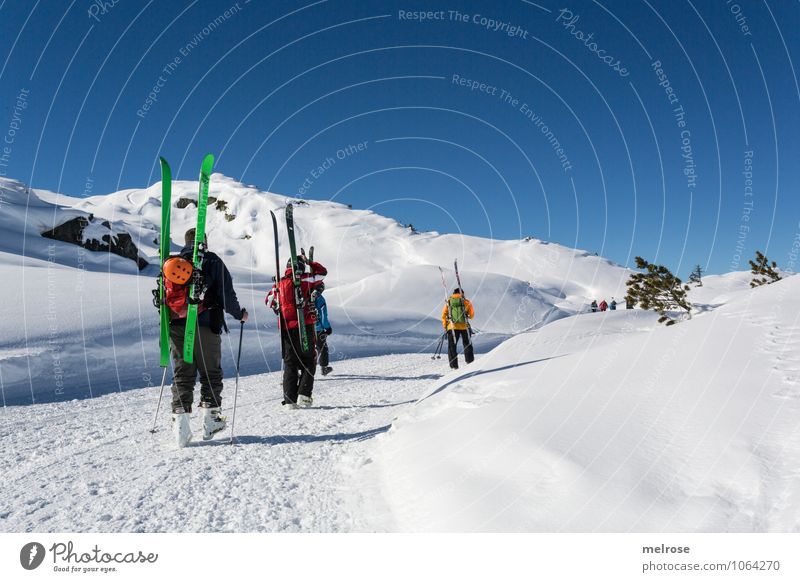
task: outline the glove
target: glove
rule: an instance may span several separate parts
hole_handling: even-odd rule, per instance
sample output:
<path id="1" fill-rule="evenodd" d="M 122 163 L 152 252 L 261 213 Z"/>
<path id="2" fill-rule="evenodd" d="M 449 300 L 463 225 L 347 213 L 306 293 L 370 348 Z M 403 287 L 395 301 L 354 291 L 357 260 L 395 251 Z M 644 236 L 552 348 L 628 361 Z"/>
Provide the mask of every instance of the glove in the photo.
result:
<path id="1" fill-rule="evenodd" d="M 248 317 L 248 313 L 246 309 L 242 308 L 242 313 L 240 319 L 241 322 L 243 323 L 247 321 Z"/>
<path id="2" fill-rule="evenodd" d="M 328 327 L 328 328 L 324 330 L 325 334 L 327 335 L 331 335 L 333 333 L 332 328 L 333 327 Z"/>

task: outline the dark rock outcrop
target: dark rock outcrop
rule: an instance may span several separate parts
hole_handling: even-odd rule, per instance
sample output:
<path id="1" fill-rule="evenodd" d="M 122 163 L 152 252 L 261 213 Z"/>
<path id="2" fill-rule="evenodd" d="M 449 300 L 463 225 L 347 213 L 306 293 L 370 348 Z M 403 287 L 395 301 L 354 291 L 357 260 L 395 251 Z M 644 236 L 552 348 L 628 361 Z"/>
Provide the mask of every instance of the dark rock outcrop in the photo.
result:
<path id="1" fill-rule="evenodd" d="M 112 236 L 111 225 L 107 220 L 100 223 L 110 231 L 102 236 L 102 240 L 92 239 L 84 242 L 83 232 L 87 226 L 94 221 L 94 216 L 90 214 L 86 216 L 78 216 L 42 233 L 43 237 L 77 245 L 95 252 L 109 252 L 134 261 L 140 271 L 149 265 L 138 253 L 138 249 L 132 239 L 131 235 L 123 232 L 117 233 Z"/>
<path id="2" fill-rule="evenodd" d="M 213 196 L 208 196 L 208 204 L 210 208 L 214 208 L 218 211 L 223 212 L 225 219 L 229 222 L 233 221 L 236 217 L 236 215 L 227 212 L 228 204 L 226 200 L 219 199 Z M 191 205 L 197 208 L 197 200 L 185 197 L 182 197 L 177 200 L 176 205 L 177 209 L 184 209 Z"/>

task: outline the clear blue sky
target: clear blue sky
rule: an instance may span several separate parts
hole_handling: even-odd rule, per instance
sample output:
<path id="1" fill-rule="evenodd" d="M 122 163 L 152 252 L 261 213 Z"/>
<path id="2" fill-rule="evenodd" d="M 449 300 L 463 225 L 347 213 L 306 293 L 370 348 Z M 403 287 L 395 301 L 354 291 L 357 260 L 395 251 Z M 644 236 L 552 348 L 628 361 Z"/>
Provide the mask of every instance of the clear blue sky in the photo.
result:
<path id="1" fill-rule="evenodd" d="M 81 196 L 145 186 L 158 180 L 157 157 L 164 154 L 179 179 L 195 179 L 203 153 L 217 154 L 216 170 L 249 184 L 288 195 L 337 200 L 390 216 L 421 229 L 514 239 L 531 236 L 597 252 L 627 266 L 636 253 L 665 263 L 685 275 L 696 262 L 716 273 L 743 267 L 758 247 L 786 267 L 800 220 L 798 124 L 800 93 L 794 67 L 800 67 L 800 2 L 699 1 L 509 2 L 246 2 L 42 1 L 0 0 L 0 134 L 0 173 L 44 188 Z M 414 12 L 433 11 L 422 21 Z"/>

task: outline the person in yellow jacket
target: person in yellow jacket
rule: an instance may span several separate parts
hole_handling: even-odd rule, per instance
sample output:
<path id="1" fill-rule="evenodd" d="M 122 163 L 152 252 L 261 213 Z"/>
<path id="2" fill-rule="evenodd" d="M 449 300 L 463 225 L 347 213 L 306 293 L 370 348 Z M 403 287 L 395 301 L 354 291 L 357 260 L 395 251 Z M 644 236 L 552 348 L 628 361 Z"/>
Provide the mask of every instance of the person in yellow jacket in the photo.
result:
<path id="1" fill-rule="evenodd" d="M 456 288 L 446 302 L 442 311 L 442 322 L 447 334 L 449 363 L 451 368 L 458 369 L 457 343 L 460 337 L 462 343 L 465 360 L 467 364 L 474 362 L 474 353 L 470 338 L 471 332 L 468 320 L 474 318 L 474 308 L 471 302 L 464 298 L 460 288 Z"/>

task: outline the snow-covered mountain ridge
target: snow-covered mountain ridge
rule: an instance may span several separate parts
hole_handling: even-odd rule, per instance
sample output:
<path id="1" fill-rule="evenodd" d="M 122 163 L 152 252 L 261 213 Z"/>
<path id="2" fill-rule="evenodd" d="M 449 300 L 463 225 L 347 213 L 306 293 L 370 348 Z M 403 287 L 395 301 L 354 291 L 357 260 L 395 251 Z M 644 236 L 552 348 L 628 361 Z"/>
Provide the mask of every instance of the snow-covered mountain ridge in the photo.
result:
<path id="1" fill-rule="evenodd" d="M 11 302 L 21 310 L 22 325 L 6 324 L 0 346 L 4 391 L 8 402 L 29 402 L 47 375 L 60 376 L 58 398 L 136 386 L 156 373 L 157 320 L 150 293 L 158 267 L 158 241 L 161 212 L 161 184 L 80 199 L 33 188 L 4 177 L 0 184 L 0 274 L 8 283 Z M 458 259 L 465 291 L 476 307 L 475 327 L 483 332 L 475 341 L 479 349 L 494 346 L 504 337 L 582 311 L 591 299 L 622 297 L 629 270 L 589 253 L 533 239 L 503 241 L 458 234 L 418 233 L 389 218 L 332 201 L 294 201 L 299 246 L 316 248 L 315 258 L 328 267 L 327 294 L 340 357 L 424 350 L 436 341 L 441 328 L 439 317 L 444 296 L 439 269 L 444 268 L 448 291 L 456 285 L 452 265 Z M 275 270 L 271 210 L 279 217 L 281 265 L 285 262 L 288 248 L 282 211 L 291 198 L 258 190 L 219 174 L 212 174 L 207 229 L 210 249 L 221 256 L 231 270 L 241 302 L 255 316 L 245 347 L 245 371 L 260 372 L 277 363 L 273 314 L 261 306 Z M 197 181 L 174 181 L 172 189 L 172 251 L 181 249 L 184 232 L 195 224 Z M 41 236 L 67 223 L 64 229 L 77 245 Z M 78 247 L 112 243 L 134 257 Z M 63 374 L 53 374 L 46 358 L 57 359 Z M 52 399 L 56 391 L 47 389 L 36 398 Z M 133 258 L 148 264 L 141 271 Z M 123 244 L 128 236 L 136 251 Z"/>

